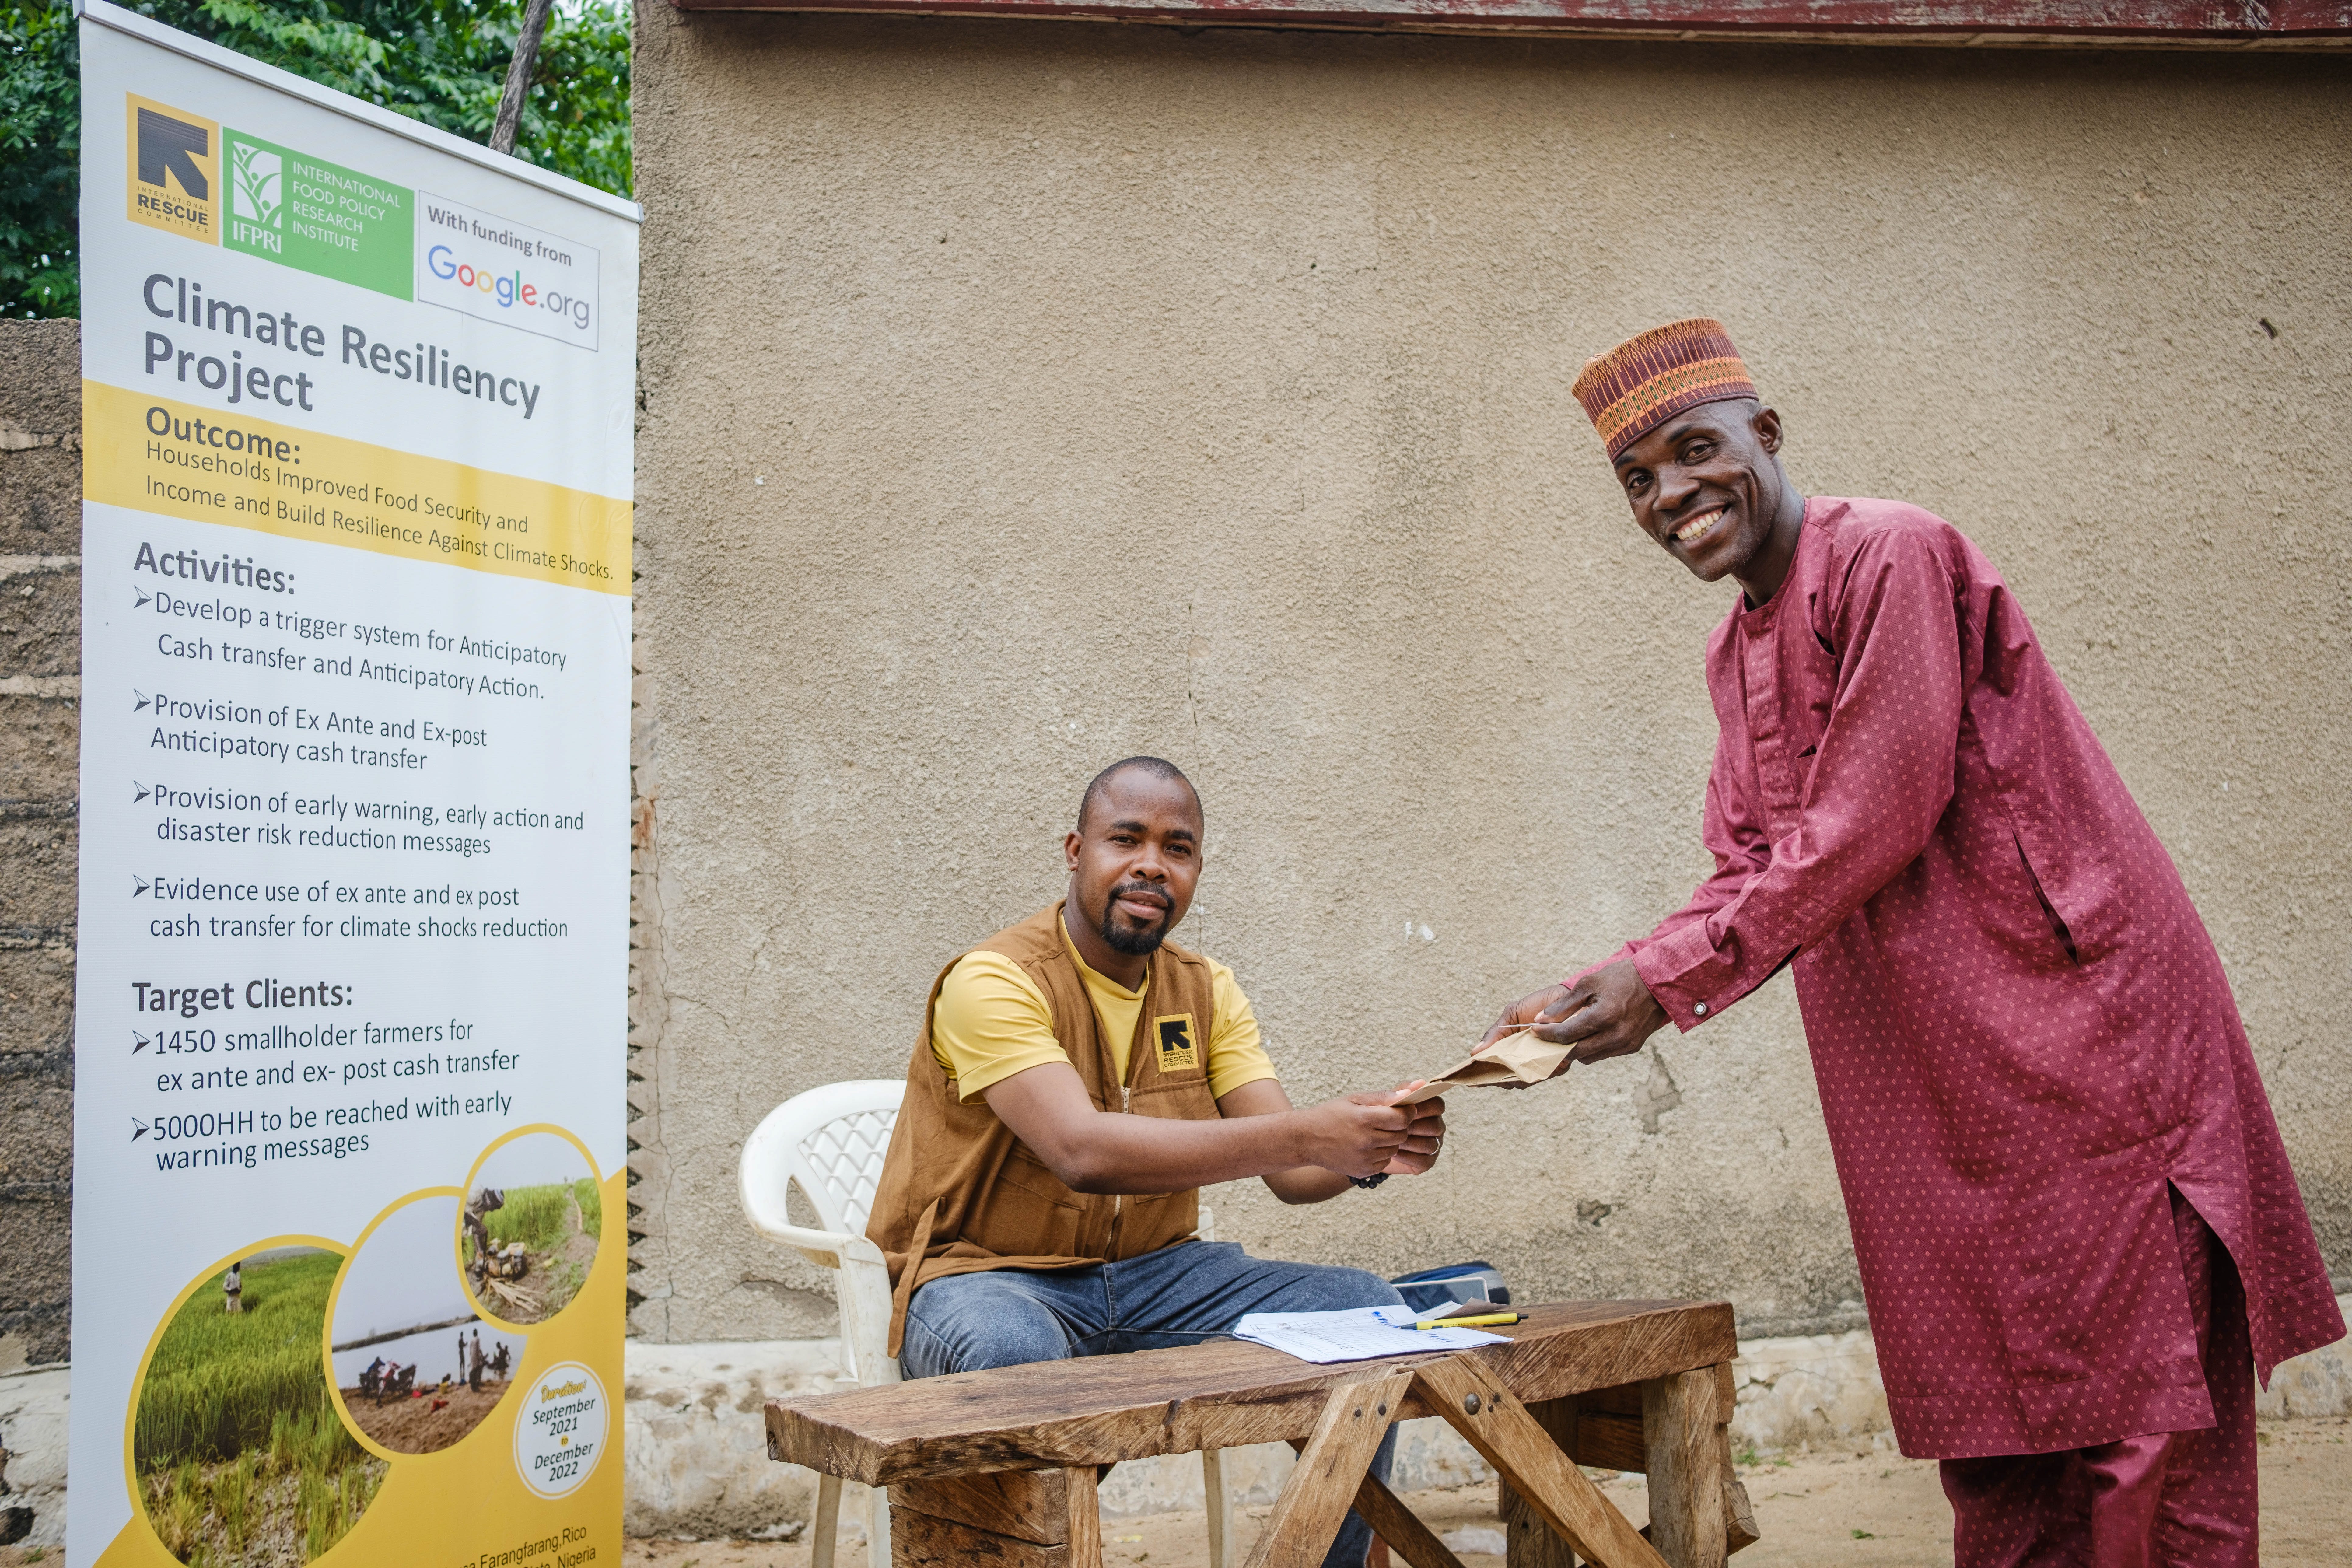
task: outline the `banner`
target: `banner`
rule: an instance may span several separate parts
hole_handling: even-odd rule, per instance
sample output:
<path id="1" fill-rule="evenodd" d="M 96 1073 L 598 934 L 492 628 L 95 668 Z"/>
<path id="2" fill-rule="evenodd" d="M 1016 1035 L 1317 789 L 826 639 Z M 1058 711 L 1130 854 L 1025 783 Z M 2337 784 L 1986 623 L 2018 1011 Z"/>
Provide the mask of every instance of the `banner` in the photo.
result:
<path id="1" fill-rule="evenodd" d="M 354 1568 L 561 1568 L 621 1560 L 630 581 L 636 207 L 90 0 L 83 13 L 84 584 L 69 1563 L 116 1565 L 339 1563 Z"/>

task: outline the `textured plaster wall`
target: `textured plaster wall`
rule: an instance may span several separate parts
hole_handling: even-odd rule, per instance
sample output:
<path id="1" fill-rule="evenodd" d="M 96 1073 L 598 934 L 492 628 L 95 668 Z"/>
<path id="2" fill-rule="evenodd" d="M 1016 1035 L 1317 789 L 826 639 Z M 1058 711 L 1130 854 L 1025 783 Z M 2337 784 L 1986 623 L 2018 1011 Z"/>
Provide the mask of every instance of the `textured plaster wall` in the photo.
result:
<path id="1" fill-rule="evenodd" d="M 2352 69 L 2332 58 L 1644 46 L 674 13 L 639 8 L 637 186 L 646 202 L 639 496 L 638 1333 L 676 1342 L 825 1334 L 833 1321 L 825 1277 L 752 1244 L 732 1195 L 740 1140 L 781 1099 L 833 1079 L 899 1074 L 940 963 L 1056 893 L 1061 835 L 1088 773 L 1132 751 L 1179 759 L 1207 801 L 1208 868 L 1182 939 L 1235 965 L 1295 1099 L 1387 1083 L 1444 1063 L 1510 997 L 1648 928 L 1704 870 L 1696 818 L 1714 732 L 1698 658 L 1728 590 L 1698 586 L 1633 531 L 1569 391 L 1583 357 L 1671 315 L 1722 315 L 1790 426 L 1793 473 L 1811 492 L 1904 496 L 1950 517 L 2000 563 L 2185 874 L 2226 960 L 2332 1264 L 2352 1270 L 2352 1065 L 2341 992 L 2352 963 L 2346 780 L 2352 772 L 2352 546 L 2336 512 L 2347 418 Z M 1382 1271 L 1484 1256 L 1531 1294 L 1729 1296 L 1750 1335 L 1854 1328 L 1860 1294 L 1792 995 L 1781 981 L 1701 1030 L 1529 1094 L 1459 1096 L 1439 1174 L 1295 1212 L 1246 1185 L 1213 1194 L 1224 1238 Z"/>

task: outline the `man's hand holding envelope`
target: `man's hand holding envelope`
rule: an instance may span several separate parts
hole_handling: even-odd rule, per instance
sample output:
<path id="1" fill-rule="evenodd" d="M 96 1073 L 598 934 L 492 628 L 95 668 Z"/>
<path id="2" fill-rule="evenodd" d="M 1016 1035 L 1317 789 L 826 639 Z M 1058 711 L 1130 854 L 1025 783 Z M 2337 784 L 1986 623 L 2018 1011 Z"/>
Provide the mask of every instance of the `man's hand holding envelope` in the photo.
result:
<path id="1" fill-rule="evenodd" d="M 1559 1075 L 1575 1062 L 1590 1062 L 1637 1051 L 1646 1037 L 1669 1020 L 1626 959 L 1581 975 L 1574 984 L 1553 984 L 1511 1004 L 1468 1058 L 1412 1093 L 1405 1104 L 1437 1096 L 1453 1088 L 1481 1087 L 1524 1088 Z"/>

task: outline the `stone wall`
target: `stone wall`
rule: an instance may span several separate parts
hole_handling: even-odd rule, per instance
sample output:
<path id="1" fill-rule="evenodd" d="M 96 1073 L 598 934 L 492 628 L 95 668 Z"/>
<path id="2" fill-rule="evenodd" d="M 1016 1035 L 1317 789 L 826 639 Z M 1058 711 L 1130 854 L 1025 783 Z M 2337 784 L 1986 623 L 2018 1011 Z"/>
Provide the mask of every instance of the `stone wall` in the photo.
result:
<path id="1" fill-rule="evenodd" d="M 0 1278 L 0 1372 L 66 1359 L 68 1316 L 74 941 L 79 691 L 80 410 L 79 322 L 0 322 L 0 1253 L 11 1260 Z"/>
<path id="2" fill-rule="evenodd" d="M 0 1541 L 29 1548 L 57 1548 L 64 1542 L 70 1373 L 63 1363 L 52 1363 L 0 1373 Z"/>
<path id="3" fill-rule="evenodd" d="M 80 413 L 79 322 L 0 321 L 0 1254 L 9 1264 L 0 1274 L 0 1540 L 51 1544 L 62 1539 L 64 1374 L 24 1371 L 67 1360 L 70 1293 L 73 1005 L 79 687 Z"/>

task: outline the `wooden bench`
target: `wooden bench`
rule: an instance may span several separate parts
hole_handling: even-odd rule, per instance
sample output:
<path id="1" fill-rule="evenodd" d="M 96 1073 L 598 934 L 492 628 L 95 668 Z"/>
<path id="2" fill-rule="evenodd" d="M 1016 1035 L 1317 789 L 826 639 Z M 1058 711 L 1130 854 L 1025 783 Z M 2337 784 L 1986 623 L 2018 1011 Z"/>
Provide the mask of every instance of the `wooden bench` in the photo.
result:
<path id="1" fill-rule="evenodd" d="M 1499 1474 L 1511 1568 L 1572 1568 L 1577 1557 L 1605 1568 L 1715 1568 L 1756 1536 L 1726 1441 L 1736 1342 L 1727 1303 L 1590 1301 L 1536 1305 L 1501 1344 L 1464 1352 L 1318 1366 L 1238 1341 L 999 1369 L 771 1403 L 766 1410 L 771 1458 L 892 1491 L 892 1555 L 895 1565 L 992 1563 L 1006 1568 L 1099 1568 L 1102 1559 L 1097 1483 L 1108 1466 L 1148 1457 L 1287 1440 L 1301 1455 L 1247 1561 L 1247 1568 L 1317 1568 L 1350 1506 L 1413 1568 L 1461 1568 L 1458 1559 L 1367 1470 L 1383 1433 L 1396 1420 L 1439 1415 L 1460 1432 Z M 1647 1472 L 1652 1524 L 1638 1532 L 1579 1469 L 1579 1465 Z"/>

